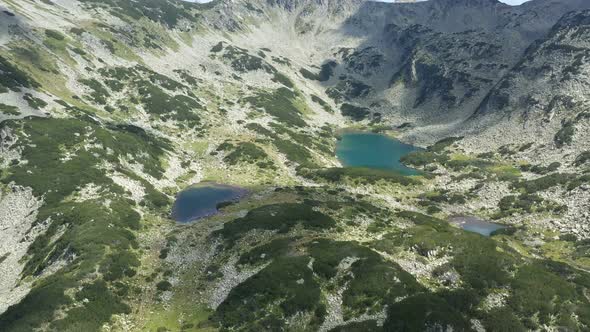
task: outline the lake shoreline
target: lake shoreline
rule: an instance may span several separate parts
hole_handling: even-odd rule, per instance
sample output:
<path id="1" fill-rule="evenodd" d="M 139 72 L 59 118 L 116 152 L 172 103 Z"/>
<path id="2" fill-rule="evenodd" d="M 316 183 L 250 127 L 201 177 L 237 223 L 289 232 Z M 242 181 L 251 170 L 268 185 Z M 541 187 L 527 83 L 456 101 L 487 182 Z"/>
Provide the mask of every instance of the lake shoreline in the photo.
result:
<path id="1" fill-rule="evenodd" d="M 220 213 L 219 209 L 230 204 L 236 203 L 251 194 L 250 190 L 241 187 L 213 182 L 202 182 L 190 186 L 178 193 L 170 214 L 170 218 L 181 224 L 190 224 L 202 219 L 214 216 Z"/>

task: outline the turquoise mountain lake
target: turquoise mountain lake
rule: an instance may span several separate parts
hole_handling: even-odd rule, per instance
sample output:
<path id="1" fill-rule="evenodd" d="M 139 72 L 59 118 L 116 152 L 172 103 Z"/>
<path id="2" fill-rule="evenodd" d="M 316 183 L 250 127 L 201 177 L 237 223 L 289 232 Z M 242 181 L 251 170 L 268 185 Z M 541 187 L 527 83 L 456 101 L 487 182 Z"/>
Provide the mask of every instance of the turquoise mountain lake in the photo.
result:
<path id="1" fill-rule="evenodd" d="M 341 140 L 337 141 L 336 154 L 341 163 L 346 167 L 363 167 L 379 169 L 393 170 L 405 175 L 416 175 L 420 173 L 417 170 L 407 167 L 400 162 L 400 158 L 411 152 L 419 150 L 417 147 L 407 144 L 401 142 L 385 135 L 372 133 L 358 132 L 343 133 Z"/>
<path id="2" fill-rule="evenodd" d="M 231 202 L 235 202 L 247 194 L 247 190 L 242 188 L 226 185 L 213 183 L 209 183 L 190 187 L 178 194 L 172 210 L 172 218 L 177 221 L 182 223 L 186 223 L 213 215 L 219 212 L 217 208 L 220 203 Z"/>
<path id="3" fill-rule="evenodd" d="M 488 222 L 472 216 L 455 216 L 450 219 L 451 222 L 457 225 L 461 228 L 467 231 L 474 232 L 488 237 L 495 231 L 500 229 L 507 228 L 505 226 L 493 223 Z"/>

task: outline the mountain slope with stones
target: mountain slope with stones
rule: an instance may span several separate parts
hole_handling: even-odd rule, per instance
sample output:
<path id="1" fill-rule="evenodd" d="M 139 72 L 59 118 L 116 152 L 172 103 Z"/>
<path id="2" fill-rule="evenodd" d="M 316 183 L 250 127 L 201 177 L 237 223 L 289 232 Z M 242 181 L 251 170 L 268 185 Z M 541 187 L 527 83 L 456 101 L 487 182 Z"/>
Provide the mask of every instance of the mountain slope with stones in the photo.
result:
<path id="1" fill-rule="evenodd" d="M 0 0 L 0 212 L 0 230 L 7 239 L 0 246 L 0 331 L 208 331 L 225 330 L 376 331 L 468 331 L 585 330 L 590 328 L 590 246 L 590 123 L 588 94 L 590 2 L 579 0 L 534 0 L 515 8 L 493 0 L 436 0 L 406 3 L 383 3 L 359 0 L 219 0 L 206 4 L 167 0 Z M 423 147 L 401 160 L 421 173 L 408 177 L 392 172 L 342 167 L 333 150 L 346 129 L 377 132 Z M 211 182 L 247 187 L 251 195 L 221 208 L 221 213 L 191 224 L 176 224 L 169 215 L 175 195 L 192 184 Z M 461 230 L 452 222 L 456 216 L 471 216 L 500 223 L 505 227 L 488 238 Z"/>

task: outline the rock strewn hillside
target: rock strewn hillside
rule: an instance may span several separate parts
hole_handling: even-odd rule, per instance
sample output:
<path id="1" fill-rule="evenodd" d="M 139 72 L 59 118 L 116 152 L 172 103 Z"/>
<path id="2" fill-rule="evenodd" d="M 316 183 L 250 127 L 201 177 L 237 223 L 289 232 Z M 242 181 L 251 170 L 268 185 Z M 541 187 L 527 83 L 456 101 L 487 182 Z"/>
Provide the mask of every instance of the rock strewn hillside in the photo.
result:
<path id="1" fill-rule="evenodd" d="M 408 4 L 388 4 L 359 1 L 217 1 L 203 6 L 178 1 L 2 0 L 0 10 L 0 205 L 13 208 L 0 224 L 15 239 L 0 248 L 0 272 L 8 277 L 0 285 L 0 330 L 114 331 L 221 330 L 308 330 L 493 329 L 501 321 L 505 330 L 589 328 L 588 297 L 589 175 L 588 118 L 584 110 L 588 12 L 567 13 L 590 6 L 586 1 L 537 1 L 515 8 L 492 1 L 433 1 Z M 430 147 L 403 159 L 425 173 L 414 178 L 363 169 L 341 168 L 332 151 L 341 129 L 347 126 L 391 134 Z M 172 199 L 184 187 L 205 180 L 236 184 L 252 189 L 252 196 L 239 203 L 225 207 L 222 214 L 191 225 L 176 225 L 169 216 Z M 457 214 L 475 215 L 511 226 L 505 232 L 486 239 L 448 225 L 447 218 Z M 555 77 L 537 73 L 546 64 L 557 70 Z M 415 315 L 425 306 L 430 315 Z"/>

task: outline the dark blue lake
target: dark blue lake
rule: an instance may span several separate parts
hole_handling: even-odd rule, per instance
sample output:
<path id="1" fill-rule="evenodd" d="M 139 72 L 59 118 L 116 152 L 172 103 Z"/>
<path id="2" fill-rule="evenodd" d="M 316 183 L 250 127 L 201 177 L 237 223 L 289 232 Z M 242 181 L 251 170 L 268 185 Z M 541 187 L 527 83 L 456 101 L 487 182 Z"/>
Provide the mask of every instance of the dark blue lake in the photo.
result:
<path id="1" fill-rule="evenodd" d="M 182 223 L 186 223 L 216 214 L 218 211 L 217 206 L 221 203 L 237 201 L 247 194 L 247 190 L 242 188 L 213 183 L 208 183 L 190 187 L 178 194 L 172 210 L 172 218 L 177 221 Z"/>
<path id="2" fill-rule="evenodd" d="M 497 224 L 488 222 L 472 216 L 455 216 L 450 219 L 451 222 L 457 225 L 461 228 L 467 231 L 477 233 L 489 237 L 494 231 L 505 228 L 507 227 L 499 224 Z"/>
<path id="3" fill-rule="evenodd" d="M 399 141 L 386 135 L 362 132 L 349 132 L 343 134 L 336 146 L 336 154 L 341 163 L 346 167 L 366 167 L 371 168 L 393 170 L 406 175 L 416 175 L 420 173 L 417 170 L 407 167 L 400 162 L 400 158 L 411 152 L 419 150 L 419 148 Z"/>

